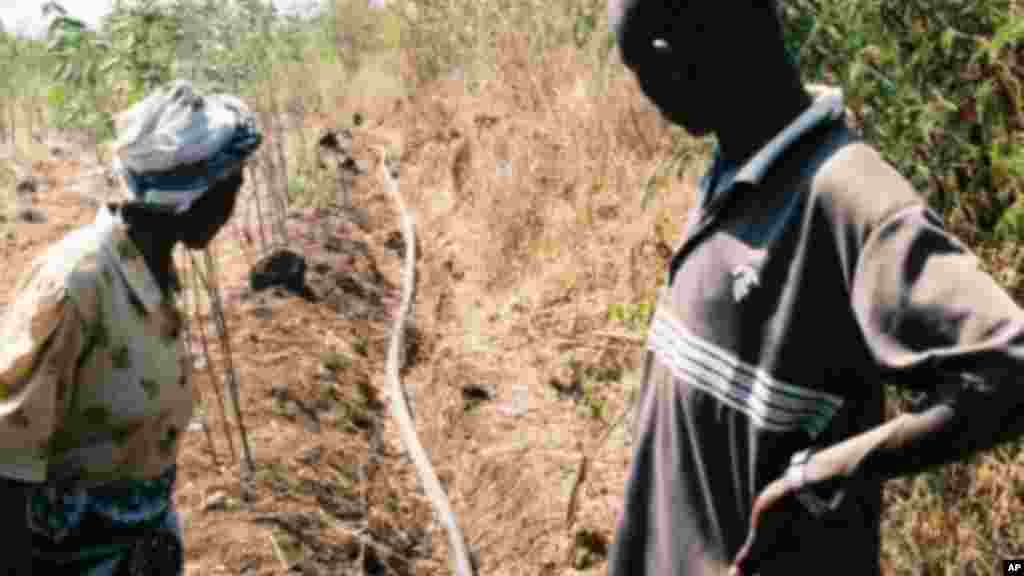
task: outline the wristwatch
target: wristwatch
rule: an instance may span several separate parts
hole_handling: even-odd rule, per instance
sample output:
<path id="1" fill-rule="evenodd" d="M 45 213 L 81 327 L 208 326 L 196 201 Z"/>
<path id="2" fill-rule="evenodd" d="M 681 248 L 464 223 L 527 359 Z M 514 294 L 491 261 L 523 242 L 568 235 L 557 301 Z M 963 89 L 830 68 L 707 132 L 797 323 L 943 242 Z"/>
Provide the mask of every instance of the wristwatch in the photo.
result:
<path id="1" fill-rule="evenodd" d="M 785 474 L 794 490 L 794 495 L 813 516 L 818 517 L 829 511 L 832 507 L 828 501 L 822 498 L 806 485 L 806 466 L 815 450 L 813 447 L 796 452 L 791 458 L 790 464 Z"/>

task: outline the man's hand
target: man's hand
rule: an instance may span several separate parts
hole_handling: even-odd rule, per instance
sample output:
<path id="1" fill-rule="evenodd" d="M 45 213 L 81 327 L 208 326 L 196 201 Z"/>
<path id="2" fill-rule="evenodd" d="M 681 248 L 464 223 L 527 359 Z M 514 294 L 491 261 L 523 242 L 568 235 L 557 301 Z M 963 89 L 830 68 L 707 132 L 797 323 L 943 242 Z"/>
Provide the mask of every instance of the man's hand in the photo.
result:
<path id="1" fill-rule="evenodd" d="M 795 498 L 795 485 L 786 475 L 769 484 L 757 497 L 753 506 L 747 539 L 735 558 L 729 572 L 729 576 L 751 576 L 757 573 L 762 560 L 767 557 L 766 552 L 776 550 L 780 542 L 782 534 L 789 534 L 792 529 L 791 523 L 792 515 L 785 513 L 783 509 L 792 506 L 802 506 Z"/>

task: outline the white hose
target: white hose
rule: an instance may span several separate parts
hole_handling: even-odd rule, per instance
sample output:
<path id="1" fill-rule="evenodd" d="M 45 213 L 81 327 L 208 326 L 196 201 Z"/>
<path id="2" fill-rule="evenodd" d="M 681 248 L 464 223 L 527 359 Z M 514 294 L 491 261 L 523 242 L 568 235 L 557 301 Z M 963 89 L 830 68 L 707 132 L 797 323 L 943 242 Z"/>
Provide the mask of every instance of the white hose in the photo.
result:
<path id="1" fill-rule="evenodd" d="M 402 274 L 402 294 L 401 303 L 392 330 L 387 358 L 386 373 L 390 388 L 392 413 L 399 426 L 401 440 L 414 464 L 426 494 L 433 505 L 436 513 L 442 520 L 448 534 L 450 553 L 454 571 L 457 576 L 473 576 L 473 568 L 462 534 L 457 525 L 447 497 L 417 436 L 399 373 L 400 368 L 404 361 L 404 328 L 411 308 L 415 278 L 415 243 L 414 227 L 399 191 L 398 183 L 388 164 L 387 152 L 378 149 L 382 157 L 381 168 L 385 185 L 397 205 L 401 223 L 401 231 L 405 247 L 405 257 Z"/>

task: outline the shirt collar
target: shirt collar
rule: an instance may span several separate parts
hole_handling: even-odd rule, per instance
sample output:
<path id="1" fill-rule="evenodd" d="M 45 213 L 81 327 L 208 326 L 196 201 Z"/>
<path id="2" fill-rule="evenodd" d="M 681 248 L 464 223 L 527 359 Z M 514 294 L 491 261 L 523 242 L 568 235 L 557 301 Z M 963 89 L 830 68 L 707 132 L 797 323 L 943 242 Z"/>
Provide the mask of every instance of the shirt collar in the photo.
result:
<path id="1" fill-rule="evenodd" d="M 733 179 L 734 183 L 742 182 L 754 185 L 760 184 L 765 175 L 784 152 L 803 136 L 823 123 L 837 120 L 845 114 L 845 106 L 843 94 L 838 88 L 810 87 L 811 91 L 817 96 L 811 106 L 802 113 L 764 146 L 740 168 Z M 716 148 L 715 155 L 717 160 L 720 151 Z"/>
<path id="2" fill-rule="evenodd" d="M 157 312 L 164 301 L 164 295 L 138 248 L 128 235 L 125 223 L 109 206 L 105 205 L 99 209 L 94 225 L 100 240 L 100 244 L 117 267 L 129 288 L 149 312 Z"/>

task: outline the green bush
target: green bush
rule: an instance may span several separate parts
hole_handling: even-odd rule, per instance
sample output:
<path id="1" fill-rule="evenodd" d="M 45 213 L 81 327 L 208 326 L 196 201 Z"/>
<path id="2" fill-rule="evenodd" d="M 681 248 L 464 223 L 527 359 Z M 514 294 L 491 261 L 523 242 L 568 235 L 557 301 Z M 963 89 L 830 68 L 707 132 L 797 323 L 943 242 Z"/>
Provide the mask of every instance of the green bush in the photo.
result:
<path id="1" fill-rule="evenodd" d="M 1021 49 L 1020 40 L 1024 35 L 1024 9 L 1008 0 L 963 1 L 901 0 L 792 0 L 785 3 L 785 25 L 806 38 L 798 54 L 807 81 L 838 84 L 845 90 L 850 108 L 866 136 L 906 176 L 961 236 L 973 244 L 1024 240 L 1024 201 L 1021 197 L 1024 168 Z"/>

